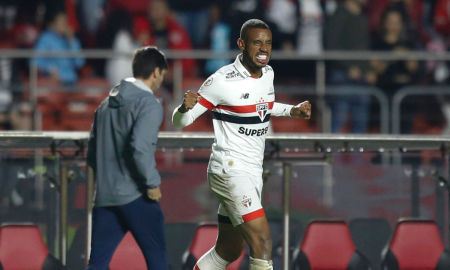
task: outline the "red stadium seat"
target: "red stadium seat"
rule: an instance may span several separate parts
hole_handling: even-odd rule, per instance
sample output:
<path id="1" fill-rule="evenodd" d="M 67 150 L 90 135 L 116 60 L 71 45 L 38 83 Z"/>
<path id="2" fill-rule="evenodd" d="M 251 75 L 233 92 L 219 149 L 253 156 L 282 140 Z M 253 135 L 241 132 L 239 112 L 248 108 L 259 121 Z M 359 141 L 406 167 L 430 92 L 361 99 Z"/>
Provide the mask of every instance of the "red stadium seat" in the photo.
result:
<path id="1" fill-rule="evenodd" d="M 108 96 L 111 89 L 111 86 L 107 80 L 102 78 L 85 78 L 78 81 L 77 88 L 80 90 L 71 94 L 71 100 L 88 102 L 96 105 L 97 106 Z"/>
<path id="2" fill-rule="evenodd" d="M 199 258 L 213 247 L 217 238 L 218 232 L 218 228 L 217 224 L 201 224 L 197 229 L 192 242 L 189 249 L 189 254 L 185 259 L 183 265 L 183 270 L 192 270 L 196 263 Z M 227 270 L 239 270 L 241 265 L 246 257 L 246 252 L 244 249 L 241 256 L 234 262 L 227 267 Z"/>
<path id="3" fill-rule="evenodd" d="M 383 269 L 388 270 L 408 270 L 412 269 L 429 270 L 446 270 L 450 269 L 450 253 L 445 248 L 440 236 L 438 228 L 434 221 L 426 220 L 403 220 L 398 223 L 396 227 L 392 238 L 383 255 Z"/>
<path id="4" fill-rule="evenodd" d="M 7 225 L 0 228 L 0 269 L 7 270 L 56 270 L 63 269 L 63 265 L 49 253 L 49 251 L 44 242 L 37 226 L 33 225 Z"/>
<path id="5" fill-rule="evenodd" d="M 109 265 L 109 270 L 122 270 L 126 269 L 131 270 L 147 270 L 147 267 L 144 256 L 140 248 L 132 235 L 129 231 L 122 240 L 115 252 Z"/>
<path id="6" fill-rule="evenodd" d="M 92 125 L 94 118 L 94 113 L 97 107 L 97 105 L 85 102 L 75 101 L 70 101 L 61 113 L 61 117 L 62 123 L 66 128 L 67 130 L 78 131 L 89 131 Z"/>
<path id="7" fill-rule="evenodd" d="M 299 250 L 294 253 L 294 270 L 301 270 L 367 270 L 371 269 L 370 263 L 356 248 L 354 244 L 347 224 L 343 221 L 313 221 L 308 226 L 303 239 Z"/>

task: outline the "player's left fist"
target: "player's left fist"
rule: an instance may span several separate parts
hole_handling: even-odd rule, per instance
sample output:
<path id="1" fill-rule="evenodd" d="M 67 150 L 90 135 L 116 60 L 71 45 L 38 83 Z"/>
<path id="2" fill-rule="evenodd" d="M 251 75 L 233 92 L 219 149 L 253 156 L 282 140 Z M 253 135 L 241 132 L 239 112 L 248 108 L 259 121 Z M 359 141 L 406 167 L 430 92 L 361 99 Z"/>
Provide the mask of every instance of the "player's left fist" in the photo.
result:
<path id="1" fill-rule="evenodd" d="M 305 101 L 293 107 L 291 111 L 291 116 L 297 118 L 307 119 L 307 120 L 311 118 L 311 104 L 309 101 Z"/>

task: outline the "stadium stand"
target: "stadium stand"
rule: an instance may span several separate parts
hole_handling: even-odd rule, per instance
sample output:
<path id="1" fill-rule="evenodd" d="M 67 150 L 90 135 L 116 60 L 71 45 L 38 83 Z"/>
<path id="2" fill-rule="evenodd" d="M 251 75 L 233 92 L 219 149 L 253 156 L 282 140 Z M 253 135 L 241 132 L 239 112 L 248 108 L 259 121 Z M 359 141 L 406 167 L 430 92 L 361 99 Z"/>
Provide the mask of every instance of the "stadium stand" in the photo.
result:
<path id="1" fill-rule="evenodd" d="M 344 221 L 325 220 L 327 221 L 314 221 L 309 224 L 306 231 L 300 247 L 294 254 L 294 270 L 321 270 L 325 269 L 344 270 L 368 270 L 372 268 L 369 262 L 356 248 L 352 240 L 349 228 Z"/>
<path id="2" fill-rule="evenodd" d="M 431 220 L 401 220 L 397 225 L 391 240 L 383 253 L 383 269 L 388 270 L 405 270 L 410 269 L 433 270 L 431 269 L 439 270 L 450 269 L 450 253 L 445 248 L 441 238 L 439 230 L 435 222 Z"/>
<path id="3" fill-rule="evenodd" d="M 44 242 L 38 227 L 34 225 L 20 225 L 5 225 L 0 228 L 0 269 L 5 270 L 28 270 L 32 269 L 37 270 L 59 270 L 64 269 L 62 264 L 54 257 L 50 254 L 48 249 Z"/>

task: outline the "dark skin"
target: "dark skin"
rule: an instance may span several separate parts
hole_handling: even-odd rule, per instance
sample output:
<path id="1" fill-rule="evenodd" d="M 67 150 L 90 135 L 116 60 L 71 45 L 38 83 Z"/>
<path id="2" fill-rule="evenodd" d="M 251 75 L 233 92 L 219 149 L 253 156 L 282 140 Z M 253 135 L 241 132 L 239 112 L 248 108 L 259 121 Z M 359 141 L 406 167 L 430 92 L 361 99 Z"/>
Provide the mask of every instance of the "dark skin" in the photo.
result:
<path id="1" fill-rule="evenodd" d="M 219 223 L 219 234 L 216 242 L 215 249 L 219 256 L 229 262 L 232 262 L 239 258 L 246 243 L 249 245 L 251 258 L 270 261 L 272 256 L 272 242 L 269 225 L 266 217 L 265 216 L 246 222 L 235 227 L 230 224 Z M 269 29 L 252 28 L 242 32 L 242 37 L 237 42 L 239 47 L 243 52 L 240 60 L 246 69 L 250 72 L 252 76 L 258 78 L 262 76 L 262 70 L 268 63 L 270 59 L 272 48 L 272 35 Z M 307 100 L 291 109 L 291 116 L 295 118 L 310 119 L 311 115 L 311 105 Z M 200 99 L 198 95 L 189 91 L 185 94 L 183 102 L 178 111 L 184 113 L 193 108 Z"/>
<path id="2" fill-rule="evenodd" d="M 242 38 L 238 39 L 237 43 L 242 52 L 241 61 L 245 68 L 250 72 L 252 76 L 258 78 L 262 76 L 262 68 L 266 66 L 270 60 L 272 49 L 272 34 L 269 29 L 251 28 L 246 31 L 242 34 Z M 311 116 L 311 105 L 308 100 L 292 108 L 290 113 L 293 118 L 300 118 L 308 120 Z M 184 113 L 193 108 L 200 99 L 196 94 L 188 91 L 185 95 L 182 105 L 178 111 Z M 266 59 L 258 59 L 261 57 L 266 57 Z"/>

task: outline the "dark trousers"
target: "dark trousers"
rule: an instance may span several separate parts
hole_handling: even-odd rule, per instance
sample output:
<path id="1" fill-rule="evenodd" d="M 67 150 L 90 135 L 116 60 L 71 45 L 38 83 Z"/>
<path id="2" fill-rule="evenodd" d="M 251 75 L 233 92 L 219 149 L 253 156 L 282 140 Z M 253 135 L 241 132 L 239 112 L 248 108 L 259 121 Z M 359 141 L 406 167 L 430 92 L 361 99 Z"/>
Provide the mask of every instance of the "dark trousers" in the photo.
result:
<path id="1" fill-rule="evenodd" d="M 108 207 L 94 207 L 93 212 L 92 246 L 89 263 L 87 270 L 104 270 L 108 269 L 109 264 L 116 249 L 127 232 L 131 232 L 143 253 L 149 270 L 168 270 L 168 264 L 164 224 L 164 217 L 159 203 L 149 199 L 147 196 L 142 196 L 132 202 L 125 205 Z"/>

